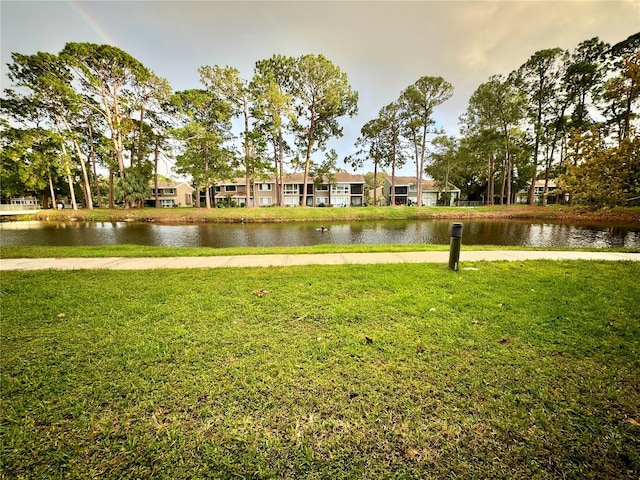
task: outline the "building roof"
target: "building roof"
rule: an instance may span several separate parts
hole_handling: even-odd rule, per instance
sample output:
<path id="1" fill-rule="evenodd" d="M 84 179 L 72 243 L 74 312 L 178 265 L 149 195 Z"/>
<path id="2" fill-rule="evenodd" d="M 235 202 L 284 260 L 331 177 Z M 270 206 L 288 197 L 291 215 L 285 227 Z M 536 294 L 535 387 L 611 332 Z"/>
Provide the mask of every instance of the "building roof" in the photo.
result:
<path id="1" fill-rule="evenodd" d="M 528 194 L 529 187 L 530 183 L 527 186 L 517 192 L 517 195 L 523 196 L 527 194 Z M 549 179 L 547 187 L 549 188 L 547 189 L 553 189 L 557 188 L 557 186 L 554 179 Z M 536 180 L 535 185 L 536 188 L 544 188 L 545 180 L 543 179 L 541 180 Z"/>
<path id="2" fill-rule="evenodd" d="M 413 185 L 417 184 L 417 177 L 405 176 L 395 176 L 395 186 L 406 186 Z M 423 191 L 441 191 L 442 189 L 437 186 L 437 182 L 433 180 L 422 180 Z M 448 190 L 453 191 L 460 191 L 460 189 L 449 182 L 449 186 Z M 390 176 L 385 180 L 391 185 L 391 177 Z"/>
<path id="3" fill-rule="evenodd" d="M 338 172 L 334 174 L 333 173 L 334 181 L 338 183 L 365 183 L 363 175 L 356 174 L 352 174 L 345 172 Z M 304 183 L 304 173 L 295 173 L 285 173 L 283 176 L 283 183 L 301 184 Z M 246 180 L 243 176 L 235 178 L 224 180 L 217 183 L 218 186 L 223 185 L 246 185 Z M 254 181 L 258 184 L 263 183 L 275 183 L 277 179 L 273 176 L 271 176 L 266 179 L 257 179 Z M 314 178 L 309 176 L 307 179 L 307 183 L 311 184 L 314 182 Z M 323 182 L 330 183 L 329 178 L 326 174 L 323 178 Z"/>
<path id="4" fill-rule="evenodd" d="M 215 198 L 223 199 L 230 198 L 246 198 L 246 193 L 240 192 L 219 192 L 215 194 Z"/>
<path id="5" fill-rule="evenodd" d="M 546 180 L 542 179 L 540 180 L 536 180 L 535 186 L 538 187 L 544 187 L 545 181 Z M 548 187 L 550 188 L 554 188 L 557 186 L 554 179 L 549 179 L 548 182 Z"/>
<path id="6" fill-rule="evenodd" d="M 346 172 L 335 172 L 332 179 L 331 179 L 329 175 L 324 175 L 321 180 L 325 183 L 331 183 L 332 181 L 338 183 L 365 183 L 363 175 L 353 174 Z M 289 173 L 283 175 L 283 181 L 289 183 L 304 183 L 304 173 Z M 308 177 L 308 183 L 314 183 L 314 178 L 312 177 Z M 275 177 L 270 178 L 275 182 Z"/>
<path id="7" fill-rule="evenodd" d="M 158 188 L 176 188 L 183 185 L 193 190 L 196 190 L 191 186 L 184 182 L 158 182 Z M 152 182 L 151 183 L 152 188 L 155 188 L 155 184 L 156 183 Z"/>
<path id="8" fill-rule="evenodd" d="M 365 183 L 364 176 L 357 174 L 353 174 L 346 172 L 336 172 L 334 176 L 335 181 L 339 183 Z M 322 179 L 328 182 L 328 178 L 326 176 Z"/>

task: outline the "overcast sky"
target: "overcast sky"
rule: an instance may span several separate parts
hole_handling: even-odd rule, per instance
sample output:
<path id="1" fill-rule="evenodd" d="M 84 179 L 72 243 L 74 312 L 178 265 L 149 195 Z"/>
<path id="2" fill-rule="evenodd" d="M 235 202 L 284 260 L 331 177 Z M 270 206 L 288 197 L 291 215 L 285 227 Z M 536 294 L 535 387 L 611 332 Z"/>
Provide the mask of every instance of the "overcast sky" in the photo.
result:
<path id="1" fill-rule="evenodd" d="M 67 42 L 107 43 L 123 49 L 170 82 L 174 90 L 200 87 L 197 68 L 204 65 L 234 66 L 247 78 L 251 77 L 255 61 L 277 54 L 296 56 L 308 53 L 323 54 L 346 72 L 353 88 L 359 92 L 359 115 L 343 119 L 344 138 L 331 144 L 341 156 L 351 153 L 362 124 L 376 116 L 380 108 L 398 98 L 401 91 L 422 76 L 441 76 L 455 87 L 454 96 L 435 110 L 435 121 L 450 134 L 458 134 L 458 121 L 475 89 L 493 74 L 507 74 L 521 65 L 537 50 L 556 47 L 573 50 L 579 42 L 596 36 L 612 44 L 640 31 L 640 0 L 576 1 L 395 1 L 373 2 L 364 1 L 280 2 L 254 1 L 11 1 L 2 0 L 0 4 L 1 32 L 2 89 L 8 86 L 6 74 L 11 52 L 32 54 L 38 51 L 59 52 Z M 413 167 L 405 167 L 409 175 Z"/>

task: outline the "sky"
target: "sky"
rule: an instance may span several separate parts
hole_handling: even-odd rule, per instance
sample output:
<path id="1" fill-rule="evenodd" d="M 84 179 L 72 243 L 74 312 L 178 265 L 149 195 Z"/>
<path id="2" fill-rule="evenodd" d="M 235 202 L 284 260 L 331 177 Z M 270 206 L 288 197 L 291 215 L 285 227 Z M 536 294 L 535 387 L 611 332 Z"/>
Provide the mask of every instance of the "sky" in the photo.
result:
<path id="1" fill-rule="evenodd" d="M 458 135 L 460 118 L 476 88 L 495 74 L 507 75 L 524 63 L 535 51 L 557 47 L 572 50 L 582 41 L 596 36 L 609 43 L 614 44 L 640 31 L 640 0 L 570 1 L 370 1 L 152 1 L 1 1 L 0 5 L 0 60 L 2 64 L 1 88 L 9 87 L 6 64 L 11 61 L 10 53 L 33 54 L 39 51 L 58 53 L 67 42 L 105 43 L 119 47 L 168 80 L 175 91 L 201 87 L 197 70 L 202 65 L 234 66 L 246 78 L 250 78 L 256 61 L 278 54 L 293 56 L 322 53 L 347 74 L 350 84 L 359 94 L 359 115 L 341 119 L 345 135 L 329 144 L 342 157 L 351 154 L 362 124 L 376 117 L 380 108 L 397 99 L 402 91 L 422 76 L 440 76 L 454 86 L 454 96 L 435 109 L 435 124 L 450 135 Z M 415 168 L 408 164 L 400 173 L 410 175 Z"/>

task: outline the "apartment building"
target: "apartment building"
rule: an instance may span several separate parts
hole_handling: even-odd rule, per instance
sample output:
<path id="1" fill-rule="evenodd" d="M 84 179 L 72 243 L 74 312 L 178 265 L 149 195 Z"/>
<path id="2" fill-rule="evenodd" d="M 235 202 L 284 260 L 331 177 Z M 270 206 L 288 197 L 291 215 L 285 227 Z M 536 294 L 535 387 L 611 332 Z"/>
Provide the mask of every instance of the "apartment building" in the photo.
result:
<path id="1" fill-rule="evenodd" d="M 395 198 L 396 205 L 413 205 L 417 204 L 418 195 L 417 190 L 418 182 L 417 177 L 396 176 L 394 184 Z M 435 206 L 441 204 L 442 196 L 445 190 L 437 186 L 435 180 L 422 180 L 422 206 Z M 459 188 L 450 184 L 446 191 L 450 196 L 448 205 L 455 205 L 459 198 L 461 192 Z M 391 194 L 391 176 L 385 180 L 384 188 L 384 196 L 388 205 L 392 205 Z"/>
<path id="2" fill-rule="evenodd" d="M 337 172 L 330 178 L 326 176 L 322 178 L 321 182 L 316 183 L 313 178 L 308 177 L 305 204 L 311 207 L 325 206 L 340 207 L 364 205 L 364 176 L 342 172 Z M 213 197 L 217 206 L 246 206 L 247 188 L 246 179 L 242 177 L 220 182 L 214 187 L 215 191 Z M 278 185 L 274 176 L 267 179 L 256 180 L 254 192 L 250 197 L 250 205 L 264 207 L 278 204 Z M 303 202 L 304 173 L 290 173 L 283 176 L 283 206 L 298 206 Z"/>
<path id="3" fill-rule="evenodd" d="M 548 181 L 547 188 L 547 203 L 552 204 L 559 203 L 562 199 L 562 195 L 557 192 L 558 187 L 553 179 Z M 541 204 L 544 194 L 544 190 L 545 180 L 537 180 L 534 187 L 534 204 Z M 528 186 L 516 194 L 516 203 L 526 204 L 528 201 Z"/>
<path id="4" fill-rule="evenodd" d="M 158 182 L 157 190 L 159 203 L 161 207 L 166 208 L 184 206 L 193 206 L 193 193 L 195 189 L 186 183 L 170 182 Z M 151 190 L 151 197 L 145 200 L 145 204 L 148 206 L 155 206 L 156 191 L 155 185 L 152 185 Z"/>

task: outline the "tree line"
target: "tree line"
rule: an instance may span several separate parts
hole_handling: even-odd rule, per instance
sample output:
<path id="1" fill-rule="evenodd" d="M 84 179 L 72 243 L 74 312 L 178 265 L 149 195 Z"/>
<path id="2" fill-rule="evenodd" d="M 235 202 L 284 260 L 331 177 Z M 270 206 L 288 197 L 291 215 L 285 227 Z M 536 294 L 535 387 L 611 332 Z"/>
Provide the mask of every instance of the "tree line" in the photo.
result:
<path id="1" fill-rule="evenodd" d="M 5 89 L 1 104 L 0 188 L 3 198 L 36 193 L 55 206 L 57 196 L 64 195 L 76 209 L 79 196 L 86 207 L 121 204 L 126 208 L 141 206 L 151 195 L 151 183 L 156 182 L 156 206 L 159 162 L 171 157 L 177 173 L 191 176 L 198 200 L 202 191 L 206 208 L 212 207 L 211 186 L 230 177 L 245 177 L 248 207 L 257 181 L 274 175 L 276 179 L 277 204 L 283 205 L 283 177 L 288 168 L 304 171 L 305 179 L 321 177 L 339 169 L 337 152 L 326 150 L 330 139 L 342 136 L 342 119 L 356 115 L 358 98 L 343 71 L 323 55 L 275 56 L 256 62 L 252 78 L 243 78 L 235 67 L 200 66 L 200 88 L 174 92 L 168 82 L 121 49 L 108 45 L 69 42 L 60 53 L 13 54 L 8 69 L 13 88 Z M 451 183 L 461 188 L 465 197 L 490 203 L 512 203 L 516 191 L 530 184 L 528 199 L 532 204 L 535 181 L 556 179 L 571 202 L 604 205 L 627 203 L 640 195 L 639 145 L 635 112 L 640 91 L 640 33 L 611 47 L 596 38 L 580 43 L 572 53 L 557 48 L 539 51 L 509 76 L 494 75 L 476 89 L 460 119 L 462 136 L 456 138 L 435 127 L 434 109 L 451 97 L 454 87 L 441 77 L 422 77 L 402 91 L 398 99 L 380 109 L 378 116 L 363 125 L 352 154 L 343 160 L 353 168 L 361 168 L 370 160 L 375 167 L 371 177 L 375 191 L 379 169 L 389 173 L 393 185 L 396 170 L 413 161 L 417 178 L 432 176 L 446 192 Z M 422 182 L 417 182 L 418 206 L 422 198 Z M 98 169 L 109 172 L 106 178 L 98 174 Z"/>
<path id="2" fill-rule="evenodd" d="M 612 46 L 596 38 L 583 41 L 571 52 L 556 48 L 540 50 L 507 76 L 495 75 L 479 86 L 470 98 L 467 109 L 460 118 L 461 138 L 439 135 L 434 138 L 431 161 L 426 170 L 433 178 L 454 182 L 467 197 L 482 197 L 488 203 L 511 204 L 518 190 L 528 187 L 527 203 L 533 204 L 536 180 L 542 181 L 543 191 L 540 201 L 544 206 L 547 202 L 550 181 L 554 180 L 564 201 L 594 206 L 628 205 L 640 201 L 640 140 L 638 136 L 637 109 L 640 92 L 640 33 Z"/>
<path id="3" fill-rule="evenodd" d="M 528 186 L 527 202 L 533 205 L 536 180 L 544 180 L 540 203 L 546 204 L 550 181 L 555 181 L 564 200 L 597 206 L 625 205 L 640 200 L 640 141 L 637 136 L 637 106 L 640 93 L 640 33 L 612 46 L 594 38 L 580 43 L 573 52 L 555 48 L 538 51 L 508 76 L 494 75 L 480 85 L 472 95 L 466 110 L 460 118 L 461 137 L 453 137 L 437 128 L 431 116 L 434 107 L 451 96 L 452 87 L 440 77 L 424 77 L 401 93 L 397 100 L 381 108 L 377 117 L 367 122 L 362 128 L 357 143 L 358 150 L 350 160 L 354 167 L 361 167 L 364 161 L 372 160 L 374 164 L 374 180 L 379 167 L 390 172 L 390 184 L 395 184 L 395 171 L 410 161 L 415 165 L 417 179 L 425 173 L 437 180 L 444 192 L 453 184 L 461 188 L 463 197 L 489 203 L 512 204 L 517 191 Z M 418 206 L 422 196 L 418 191 Z"/>
<path id="4" fill-rule="evenodd" d="M 305 180 L 336 169 L 336 153 L 324 151 L 330 138 L 343 135 L 338 118 L 356 114 L 358 95 L 350 86 L 346 74 L 323 55 L 303 55 L 297 58 L 276 55 L 256 63 L 253 77 L 245 80 L 234 67 L 204 66 L 199 69 L 202 88 L 173 92 L 167 80 L 161 78 L 129 54 L 113 46 L 69 42 L 58 55 L 40 52 L 34 55 L 13 54 L 8 73 L 14 87 L 5 91 L 0 105 L 2 110 L 2 197 L 8 197 L 33 192 L 42 193 L 55 204 L 57 192 L 63 192 L 77 209 L 76 179 L 80 179 L 81 194 L 87 208 L 99 205 L 106 190 L 109 208 L 121 201 L 126 208 L 142 206 L 151 193 L 150 184 L 158 175 L 158 162 L 164 156 L 175 156 L 175 172 L 191 176 L 195 187 L 204 193 L 206 206 L 211 207 L 211 187 L 223 179 L 244 175 L 248 186 L 271 175 L 277 175 L 278 203 L 283 204 L 283 175 L 288 165 L 305 170 Z M 233 135 L 233 119 L 240 119 L 243 125 L 241 135 Z M 107 185 L 97 174 L 98 166 L 109 171 Z M 319 163 L 315 159 L 318 150 L 326 153 Z M 247 188 L 247 206 L 253 189 Z"/>

